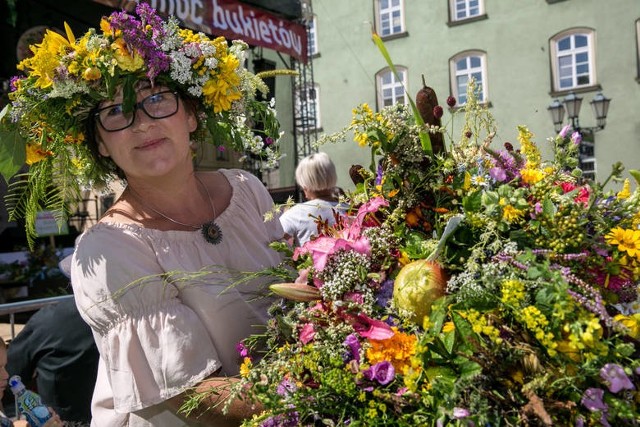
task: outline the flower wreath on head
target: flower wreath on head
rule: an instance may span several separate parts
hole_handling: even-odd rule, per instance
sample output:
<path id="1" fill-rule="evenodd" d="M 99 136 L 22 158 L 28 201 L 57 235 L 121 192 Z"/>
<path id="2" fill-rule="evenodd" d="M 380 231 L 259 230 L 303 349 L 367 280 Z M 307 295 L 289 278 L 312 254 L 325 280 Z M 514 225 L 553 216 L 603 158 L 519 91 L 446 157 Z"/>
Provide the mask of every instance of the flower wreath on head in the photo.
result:
<path id="1" fill-rule="evenodd" d="M 7 181 L 26 163 L 30 168 L 11 182 L 6 200 L 11 220 L 25 217 L 27 233 L 30 243 L 35 235 L 35 220 L 37 211 L 45 209 L 54 211 L 57 221 L 64 222 L 68 205 L 81 199 L 80 190 L 85 186 L 100 188 L 117 175 L 117 169 L 112 162 L 96 162 L 86 137 L 89 120 L 101 101 L 112 99 L 119 88 L 123 89 L 123 110 L 132 111 L 136 102 L 135 83 L 146 78 L 153 85 L 162 85 L 178 92 L 183 98 L 195 100 L 202 118 L 193 136 L 199 141 L 205 141 L 259 157 L 267 167 L 274 167 L 279 159 L 276 144 L 281 134 L 273 103 L 256 99 L 257 92 L 267 95 L 268 89 L 261 77 L 250 72 L 243 65 L 247 43 L 234 40 L 230 45 L 224 37 L 211 39 L 204 34 L 181 28 L 174 17 L 164 20 L 147 4 L 139 3 L 134 14 L 115 12 L 100 21 L 100 33 L 92 28 L 77 40 L 65 22 L 66 37 L 49 30 L 41 43 L 30 47 L 33 55 L 17 65 L 25 74 L 11 79 L 10 103 L 0 112 L 0 171 Z M 262 124 L 259 132 L 250 126 L 256 123 Z"/>

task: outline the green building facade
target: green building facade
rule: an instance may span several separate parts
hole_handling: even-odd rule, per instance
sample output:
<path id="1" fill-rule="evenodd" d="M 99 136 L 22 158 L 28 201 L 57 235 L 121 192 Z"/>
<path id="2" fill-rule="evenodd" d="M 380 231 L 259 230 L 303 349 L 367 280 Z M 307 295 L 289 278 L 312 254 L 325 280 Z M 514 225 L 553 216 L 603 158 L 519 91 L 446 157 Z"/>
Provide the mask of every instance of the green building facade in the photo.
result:
<path id="1" fill-rule="evenodd" d="M 550 154 L 546 138 L 553 136 L 560 125 L 554 125 L 548 108 L 556 98 L 561 103 L 571 93 L 583 100 L 577 124 L 585 134 L 583 168 L 601 181 L 607 177 L 614 162 L 622 161 L 627 169 L 640 169 L 640 0 L 634 0 L 406 0 L 312 0 L 314 18 L 311 32 L 316 113 L 318 135 L 335 132 L 350 122 L 352 108 L 366 102 L 376 111 L 390 103 L 407 102 L 400 85 L 372 40 L 373 30 L 381 36 L 412 98 L 422 86 L 422 75 L 437 94 L 439 102 L 445 109 L 443 124 L 451 117 L 445 102 L 450 94 L 460 102 L 464 100 L 466 83 L 471 76 L 481 83 L 483 100 L 496 120 L 498 131 L 492 145 L 498 149 L 506 142 L 512 142 L 517 149 L 517 125 L 526 125 L 535 135 L 534 139 L 545 155 Z M 353 187 L 347 171 L 352 164 L 369 164 L 369 151 L 351 140 L 340 144 L 323 145 L 318 149 L 331 155 L 339 171 L 339 185 L 346 189 Z M 590 130 L 599 126 L 589 103 L 600 93 L 610 101 L 604 129 Z M 566 113 L 563 123 L 571 123 Z"/>

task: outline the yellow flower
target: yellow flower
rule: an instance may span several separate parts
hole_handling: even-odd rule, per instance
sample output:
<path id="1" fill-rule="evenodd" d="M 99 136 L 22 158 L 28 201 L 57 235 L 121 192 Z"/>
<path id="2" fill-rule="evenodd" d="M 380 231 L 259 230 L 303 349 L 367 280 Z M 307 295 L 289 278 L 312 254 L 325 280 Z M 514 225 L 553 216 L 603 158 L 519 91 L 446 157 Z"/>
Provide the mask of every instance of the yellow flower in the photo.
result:
<path id="1" fill-rule="evenodd" d="M 530 168 L 536 168 L 540 163 L 541 159 L 541 155 L 538 149 L 535 144 L 531 140 L 533 134 L 529 131 L 527 127 L 523 126 L 518 126 L 519 135 L 518 136 L 518 140 L 521 145 L 521 150 L 527 160 L 527 166 Z"/>
<path id="2" fill-rule="evenodd" d="M 368 138 L 367 134 L 363 133 L 356 133 L 354 137 L 354 141 L 356 141 L 360 147 L 364 147 L 366 146 L 368 142 Z"/>
<path id="3" fill-rule="evenodd" d="M 103 33 L 108 35 L 111 34 L 112 30 L 109 21 L 104 17 L 103 17 L 100 22 L 100 28 Z"/>
<path id="4" fill-rule="evenodd" d="M 626 333 L 631 337 L 635 339 L 640 339 L 640 313 L 636 313 L 631 315 L 627 315 L 619 314 L 614 317 L 614 320 L 624 325 L 627 329 Z"/>
<path id="5" fill-rule="evenodd" d="M 516 307 L 518 307 L 520 303 L 525 297 L 525 286 L 521 281 L 517 280 L 505 280 L 502 282 L 501 291 L 502 295 L 500 300 L 505 304 L 510 305 Z"/>
<path id="6" fill-rule="evenodd" d="M 444 324 L 442 328 L 442 332 L 446 333 L 451 331 L 455 330 L 455 325 L 453 322 L 449 321 Z"/>
<path id="7" fill-rule="evenodd" d="M 53 155 L 53 151 L 43 150 L 42 149 L 40 144 L 26 144 L 26 165 L 32 165 L 44 159 L 49 156 Z"/>
<path id="8" fill-rule="evenodd" d="M 123 70 L 133 72 L 141 69 L 144 65 L 144 61 L 142 57 L 135 52 L 131 52 L 129 51 L 123 38 L 118 38 L 112 43 L 111 48 L 113 49 L 115 58 L 119 67 Z"/>
<path id="9" fill-rule="evenodd" d="M 252 367 L 252 363 L 250 358 L 248 357 L 244 357 L 243 361 L 240 367 L 240 375 L 243 377 L 247 377 L 249 374 Z"/>
<path id="10" fill-rule="evenodd" d="M 37 77 L 35 86 L 42 89 L 50 87 L 53 83 L 53 79 L 56 69 L 60 64 L 61 55 L 66 54 L 66 49 L 71 46 L 70 42 L 61 35 L 51 30 L 47 30 L 42 42 L 31 47 L 33 56 L 22 61 L 16 67 L 21 70 L 30 69 L 31 76 Z"/>
<path id="11" fill-rule="evenodd" d="M 610 232 L 605 236 L 606 242 L 612 245 L 616 245 L 618 250 L 622 252 L 626 252 L 629 256 L 640 258 L 640 230 L 625 229 L 617 227 L 610 230 Z"/>
<path id="12" fill-rule="evenodd" d="M 523 220 L 524 212 L 516 208 L 511 205 L 506 205 L 503 209 L 503 219 L 509 223 L 517 223 Z"/>
<path id="13" fill-rule="evenodd" d="M 237 57 L 228 54 L 219 59 L 218 70 L 220 71 L 203 85 L 203 93 L 206 103 L 213 106 L 216 113 L 230 110 L 233 102 L 242 98 L 242 94 L 239 89 L 240 79 L 236 71 L 239 66 L 239 61 Z"/>
<path id="14" fill-rule="evenodd" d="M 630 189 L 630 183 L 629 179 L 625 179 L 623 186 L 623 188 L 617 193 L 616 197 L 618 200 L 622 200 L 627 199 L 629 198 L 631 194 Z"/>
<path id="15" fill-rule="evenodd" d="M 463 186 L 462 185 L 463 190 L 469 190 L 471 186 L 471 176 L 469 172 L 465 171 L 464 175 L 464 179 Z"/>
<path id="16" fill-rule="evenodd" d="M 536 169 L 525 168 L 521 170 L 521 177 L 524 184 L 531 185 L 536 183 L 540 181 L 544 178 L 544 172 Z"/>

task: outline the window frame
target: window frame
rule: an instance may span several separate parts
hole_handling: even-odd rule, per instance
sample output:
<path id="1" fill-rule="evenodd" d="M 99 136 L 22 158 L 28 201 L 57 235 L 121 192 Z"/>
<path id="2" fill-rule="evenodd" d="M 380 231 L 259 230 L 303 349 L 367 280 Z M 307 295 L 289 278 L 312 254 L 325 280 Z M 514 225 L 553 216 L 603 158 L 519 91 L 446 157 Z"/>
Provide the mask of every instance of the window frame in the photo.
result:
<path id="1" fill-rule="evenodd" d="M 408 68 L 404 66 L 393 65 L 402 79 L 400 82 L 390 67 L 386 67 L 378 71 L 375 76 L 376 86 L 376 102 L 378 111 L 386 107 L 385 100 L 390 98 L 384 98 L 383 90 L 389 87 L 392 89 L 392 103 L 389 105 L 396 105 L 398 97 L 396 91 L 398 88 L 402 89 L 403 99 L 403 104 L 408 105 L 409 101 L 406 89 L 408 86 Z M 383 79 L 387 74 L 390 75 L 392 82 L 389 84 L 384 84 Z"/>
<path id="2" fill-rule="evenodd" d="M 578 158 L 579 162 L 579 167 L 583 172 L 583 176 L 594 180 L 596 179 L 597 171 L 597 160 L 595 154 L 595 145 L 593 141 L 587 141 L 583 139 L 580 144 L 579 154 Z M 592 165 L 592 167 L 588 169 L 587 165 Z"/>
<path id="3" fill-rule="evenodd" d="M 315 57 L 319 55 L 318 35 L 317 26 L 317 15 L 314 14 L 311 20 L 309 20 L 308 29 L 308 44 L 307 48 L 309 57 Z"/>
<path id="4" fill-rule="evenodd" d="M 374 0 L 376 29 L 377 34 L 383 39 L 388 38 L 392 38 L 405 35 L 407 32 L 405 18 L 405 0 L 387 0 L 390 4 L 394 1 L 398 1 L 399 5 L 396 7 L 389 5 L 390 13 L 391 15 L 395 9 L 400 11 L 400 31 L 393 31 L 393 25 L 390 25 L 390 34 L 383 34 L 382 17 L 383 10 L 380 3 L 384 0 Z M 393 17 L 390 15 L 389 23 L 393 23 Z"/>
<path id="5" fill-rule="evenodd" d="M 479 50 L 466 50 L 457 54 L 450 58 L 449 62 L 450 74 L 450 81 L 451 93 L 455 98 L 458 106 L 462 106 L 466 104 L 466 91 L 470 78 L 479 70 L 481 75 L 481 79 L 482 99 L 478 99 L 478 103 L 483 104 L 489 104 L 488 76 L 487 65 L 487 55 L 485 51 Z M 471 68 L 465 72 L 459 72 L 457 65 L 460 60 L 465 59 L 469 60 L 472 57 L 480 57 L 480 66 Z M 465 100 L 464 103 L 461 99 L 461 94 L 459 90 L 458 79 L 461 75 L 467 75 L 467 82 L 463 95 Z"/>
<path id="6" fill-rule="evenodd" d="M 458 23 L 469 22 L 481 19 L 485 19 L 486 17 L 485 3 L 484 0 L 448 0 L 449 8 L 449 19 L 450 23 Z M 467 11 L 470 9 L 470 2 L 477 1 L 478 5 L 478 13 L 474 15 L 467 15 L 461 18 L 458 18 L 458 10 L 457 6 L 461 1 Z"/>
<path id="7" fill-rule="evenodd" d="M 551 90 L 552 94 L 559 94 L 593 88 L 598 86 L 596 61 L 595 30 L 591 28 L 580 27 L 566 30 L 559 33 L 550 38 L 549 45 L 551 68 Z M 560 77 L 560 58 L 571 56 L 571 77 L 573 81 L 571 86 L 562 87 Z M 579 84 L 578 78 L 585 74 L 578 74 L 576 62 L 576 56 L 587 52 L 588 78 L 589 82 L 585 84 Z M 586 47 L 581 47 L 577 48 L 573 46 L 565 53 L 561 56 L 558 44 L 568 38 L 572 38 L 571 42 L 574 46 L 576 36 L 585 36 L 587 41 Z"/>
<path id="8" fill-rule="evenodd" d="M 312 105 L 315 121 L 315 127 L 307 123 L 297 127 L 304 132 L 306 132 L 321 129 L 320 112 L 320 85 L 314 82 L 313 84 L 307 84 L 299 88 L 295 98 L 296 103 L 295 107 L 297 111 L 302 111 L 302 99 L 300 95 L 300 91 L 304 91 L 305 95 L 305 99 L 309 105 Z M 310 89 L 313 89 L 313 96 L 311 96 Z"/>

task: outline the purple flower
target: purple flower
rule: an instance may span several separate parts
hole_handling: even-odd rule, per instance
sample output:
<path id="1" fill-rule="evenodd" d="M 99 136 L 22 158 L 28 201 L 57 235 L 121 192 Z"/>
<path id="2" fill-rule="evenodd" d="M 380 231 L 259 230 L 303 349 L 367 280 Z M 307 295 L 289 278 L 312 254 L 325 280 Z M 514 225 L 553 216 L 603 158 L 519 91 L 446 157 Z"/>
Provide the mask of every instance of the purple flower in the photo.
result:
<path id="1" fill-rule="evenodd" d="M 566 138 L 569 133 L 569 132 L 571 129 L 571 125 L 565 125 L 562 129 L 559 134 L 560 137 L 565 138 Z"/>
<path id="2" fill-rule="evenodd" d="M 371 381 L 377 381 L 379 384 L 384 385 L 389 384 L 395 377 L 395 371 L 393 366 L 390 362 L 386 361 L 382 361 L 372 366 L 363 372 L 364 377 Z"/>
<path id="3" fill-rule="evenodd" d="M 464 408 L 454 407 L 453 412 L 453 418 L 455 419 L 459 419 L 467 417 L 471 414 L 469 410 Z"/>
<path id="4" fill-rule="evenodd" d="M 292 394 L 297 390 L 297 386 L 296 385 L 292 380 L 288 378 L 284 378 L 277 387 L 276 391 L 278 395 L 283 396 L 287 396 Z"/>
<path id="5" fill-rule="evenodd" d="M 247 357 L 249 354 L 248 348 L 241 342 L 240 342 L 236 344 L 236 350 L 240 356 L 241 357 Z"/>
<path id="6" fill-rule="evenodd" d="M 376 295 L 376 303 L 381 307 L 386 307 L 388 303 L 391 299 L 393 295 L 394 281 L 390 279 L 386 279 L 381 285 Z"/>
<path id="7" fill-rule="evenodd" d="M 383 168 L 381 164 L 378 164 L 377 168 L 375 181 L 375 185 L 379 185 L 382 183 L 383 173 L 384 172 Z"/>
<path id="8" fill-rule="evenodd" d="M 582 405 L 591 411 L 606 411 L 609 407 L 603 402 L 604 390 L 597 388 L 590 388 L 585 391 L 581 400 Z"/>
<path id="9" fill-rule="evenodd" d="M 575 145 L 579 145 L 581 143 L 582 139 L 582 135 L 578 132 L 576 130 L 571 136 L 571 140 Z"/>
<path id="10" fill-rule="evenodd" d="M 633 390 L 635 387 L 624 371 L 622 367 L 616 364 L 608 363 L 600 370 L 600 377 L 608 384 L 609 390 L 613 393 L 617 393 L 622 390 Z"/>
<path id="11" fill-rule="evenodd" d="M 351 358 L 359 362 L 360 360 L 360 356 L 359 352 L 360 348 L 360 343 L 358 339 L 356 334 L 349 334 L 346 338 L 343 344 L 349 348 L 351 354 Z"/>
<path id="12" fill-rule="evenodd" d="M 494 180 L 498 182 L 502 182 L 506 181 L 507 177 L 506 171 L 502 168 L 499 167 L 495 167 L 490 169 L 489 174 Z"/>
<path id="13" fill-rule="evenodd" d="M 536 219 L 537 215 L 541 214 L 543 210 L 542 206 L 540 202 L 536 202 L 534 206 L 533 205 L 533 210 L 530 215 L 532 219 Z"/>

